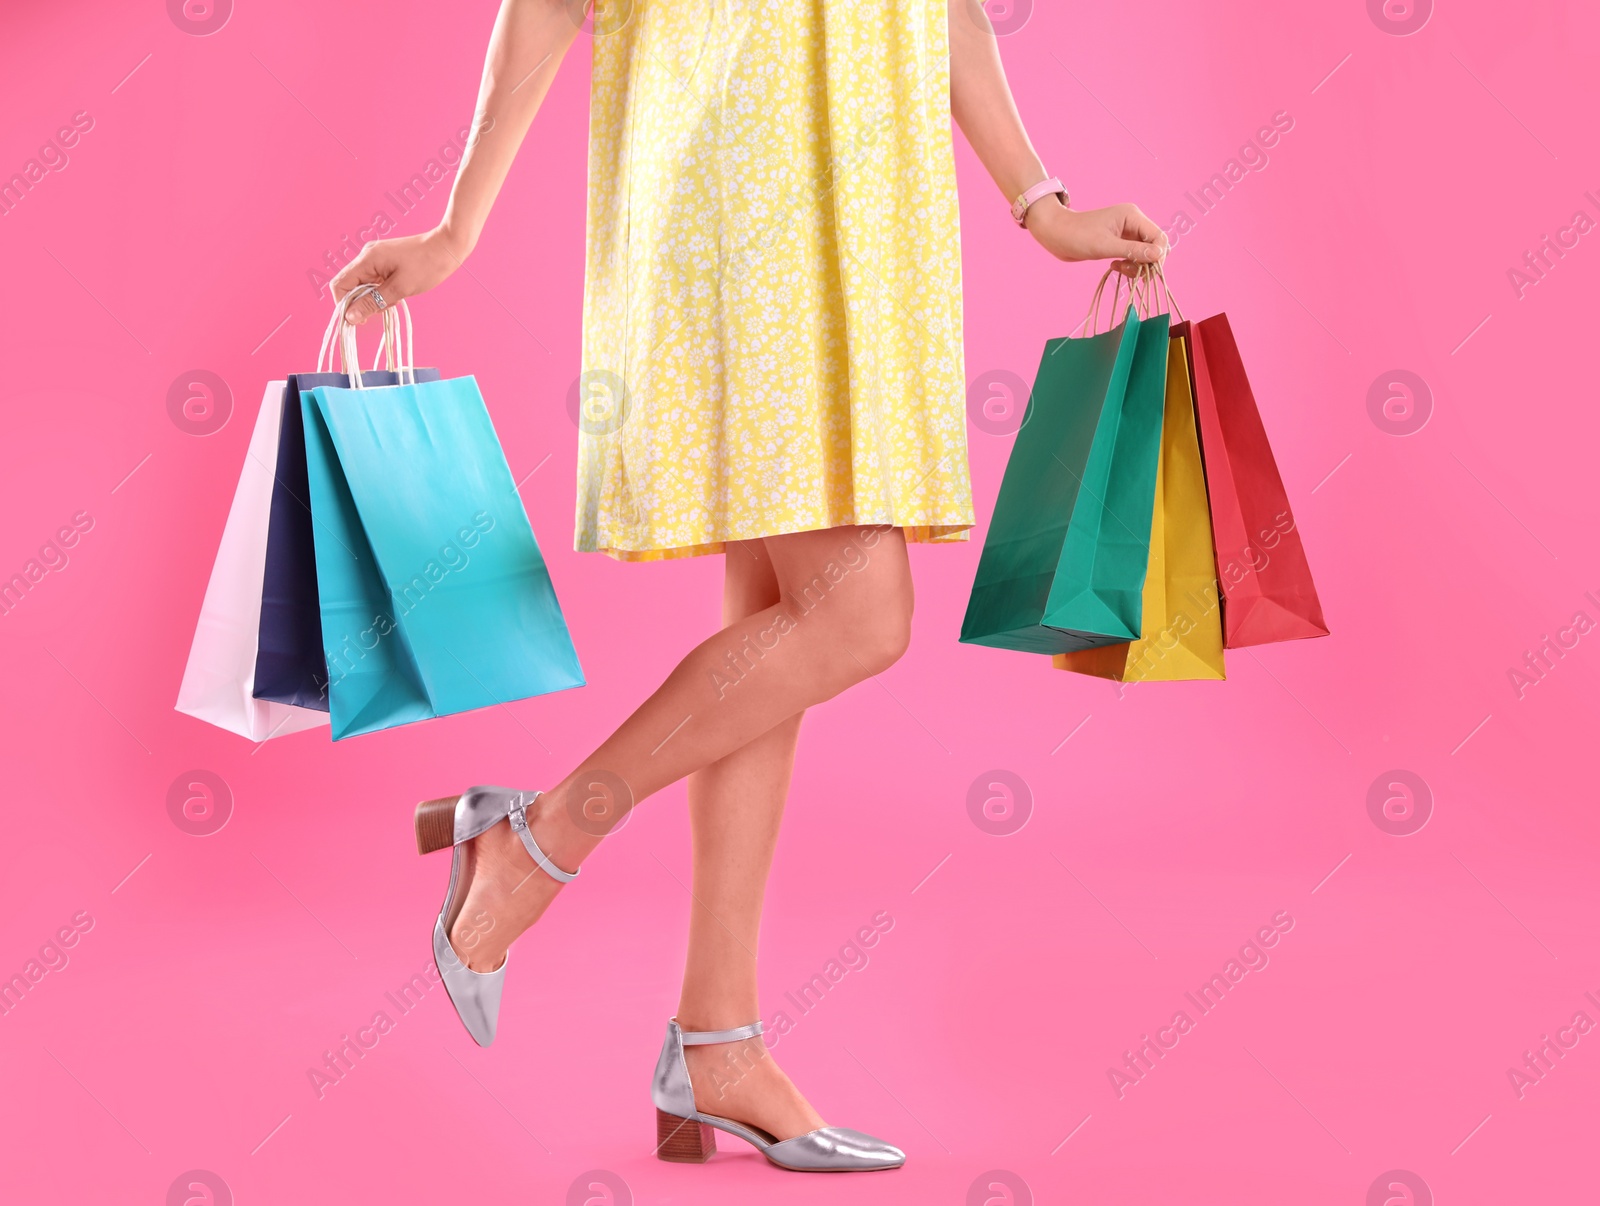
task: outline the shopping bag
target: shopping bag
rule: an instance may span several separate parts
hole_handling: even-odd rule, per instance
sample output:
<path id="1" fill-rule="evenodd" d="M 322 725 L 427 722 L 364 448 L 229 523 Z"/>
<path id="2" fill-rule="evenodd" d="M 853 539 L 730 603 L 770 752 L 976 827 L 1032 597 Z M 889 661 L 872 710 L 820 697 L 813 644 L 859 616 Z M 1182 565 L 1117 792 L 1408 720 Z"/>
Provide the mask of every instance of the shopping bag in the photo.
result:
<path id="1" fill-rule="evenodd" d="M 269 512 L 285 382 L 277 381 L 267 384 L 207 587 L 176 704 L 176 709 L 257 742 L 328 723 L 326 714 L 253 698 L 253 692 Z"/>
<path id="2" fill-rule="evenodd" d="M 960 635 L 963 642 L 1030 652 L 1056 653 L 1139 638 L 1165 389 L 1169 318 L 1165 313 L 1141 319 L 1131 304 L 1123 321 L 1109 331 L 1095 334 L 1104 277 L 1092 304 L 1089 336 L 1049 340 L 1003 477 Z"/>
<path id="3" fill-rule="evenodd" d="M 1217 575 L 1223 594 L 1224 646 L 1232 648 L 1329 634 L 1302 543 L 1228 319 L 1220 314 L 1191 324 L 1182 323 L 1175 329 L 1184 339 L 1195 396 L 1201 448 L 1210 503 Z"/>
<path id="4" fill-rule="evenodd" d="M 323 385 L 348 386 L 350 377 L 344 372 L 324 371 L 323 363 L 330 356 L 328 335 L 315 372 L 289 375 L 284 393 L 261 604 L 255 680 L 255 697 L 326 711 L 328 674 L 322 639 L 301 399 L 303 391 Z M 398 372 L 374 370 L 364 373 L 362 382 L 373 387 L 398 384 Z M 438 369 L 415 369 L 417 381 L 439 380 Z M 392 349 L 398 340 L 387 339 L 383 349 Z"/>
<path id="5" fill-rule="evenodd" d="M 1191 385 L 1181 334 L 1174 334 L 1168 362 L 1163 426 L 1143 604 L 1142 637 L 1134 642 L 1096 647 L 1055 655 L 1055 667 L 1125 682 L 1224 679 L 1221 602 L 1215 570 L 1213 544 Z"/>
<path id="6" fill-rule="evenodd" d="M 403 384 L 368 388 L 359 375 L 345 388 L 323 384 L 301 392 L 320 619 L 334 739 L 583 685 L 582 671 L 536 540 L 474 377 L 414 382 L 402 367 Z"/>

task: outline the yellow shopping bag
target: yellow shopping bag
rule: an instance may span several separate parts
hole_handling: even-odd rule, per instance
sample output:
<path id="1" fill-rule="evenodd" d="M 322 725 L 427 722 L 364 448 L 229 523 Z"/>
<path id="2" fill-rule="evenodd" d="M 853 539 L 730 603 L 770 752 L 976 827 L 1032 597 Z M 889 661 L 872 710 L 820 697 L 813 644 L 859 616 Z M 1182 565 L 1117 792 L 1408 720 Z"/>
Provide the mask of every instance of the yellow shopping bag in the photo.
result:
<path id="1" fill-rule="evenodd" d="M 1142 639 L 1053 655 L 1054 667 L 1124 682 L 1224 679 L 1222 623 L 1207 493 L 1197 434 L 1195 408 L 1183 336 L 1177 336 L 1168 359 L 1163 424 L 1147 573 L 1142 601 Z"/>

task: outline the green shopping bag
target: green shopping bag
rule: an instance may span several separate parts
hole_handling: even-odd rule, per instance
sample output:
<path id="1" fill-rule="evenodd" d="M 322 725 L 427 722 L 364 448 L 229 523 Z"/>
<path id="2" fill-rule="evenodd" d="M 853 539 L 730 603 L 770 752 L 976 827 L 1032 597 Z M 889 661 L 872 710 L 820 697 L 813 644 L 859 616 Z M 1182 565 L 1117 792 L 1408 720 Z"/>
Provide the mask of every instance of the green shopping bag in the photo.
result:
<path id="1" fill-rule="evenodd" d="M 1162 313 L 1141 319 L 1131 303 L 1122 323 L 1107 332 L 1047 341 L 1024 421 L 1013 446 L 984 545 L 960 636 L 963 642 L 1037 653 L 1060 653 L 1140 638 L 1143 590 L 1147 570 L 1166 381 L 1169 315 Z M 1091 305 L 1096 321 L 1104 277 Z M 1113 317 L 1122 281 L 1111 299 Z"/>

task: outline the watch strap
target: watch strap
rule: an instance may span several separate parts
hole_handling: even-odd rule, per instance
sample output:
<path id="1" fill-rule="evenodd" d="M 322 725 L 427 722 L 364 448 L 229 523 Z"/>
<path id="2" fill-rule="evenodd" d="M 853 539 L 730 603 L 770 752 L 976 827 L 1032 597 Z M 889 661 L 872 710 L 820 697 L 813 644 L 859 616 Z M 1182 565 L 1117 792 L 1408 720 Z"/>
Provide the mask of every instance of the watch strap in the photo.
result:
<path id="1" fill-rule="evenodd" d="M 1011 209 L 1012 216 L 1019 226 L 1024 226 L 1027 213 L 1034 203 L 1043 197 L 1053 193 L 1059 195 L 1064 206 L 1070 204 L 1069 196 L 1059 177 L 1049 177 L 1032 186 L 1019 195 L 1013 203 Z"/>

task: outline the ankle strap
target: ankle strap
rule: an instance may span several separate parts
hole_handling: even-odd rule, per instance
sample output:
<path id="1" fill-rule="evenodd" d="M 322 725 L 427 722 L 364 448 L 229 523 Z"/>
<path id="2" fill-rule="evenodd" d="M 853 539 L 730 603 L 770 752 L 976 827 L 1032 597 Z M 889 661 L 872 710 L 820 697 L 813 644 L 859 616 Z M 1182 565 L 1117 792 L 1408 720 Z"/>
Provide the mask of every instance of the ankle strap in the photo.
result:
<path id="1" fill-rule="evenodd" d="M 552 878 L 563 884 L 570 882 L 577 877 L 579 871 L 567 872 L 556 866 L 536 843 L 531 834 L 526 817 L 526 806 L 537 800 L 543 793 L 537 792 L 527 793 L 520 792 L 513 794 L 508 804 L 508 819 L 511 827 L 537 865 Z"/>
<path id="2" fill-rule="evenodd" d="M 680 1031 L 683 1045 L 700 1045 L 722 1043 L 742 1040 L 761 1035 L 764 1030 L 764 1023 L 758 1019 L 756 1022 L 736 1028 L 718 1031 L 696 1032 Z"/>

